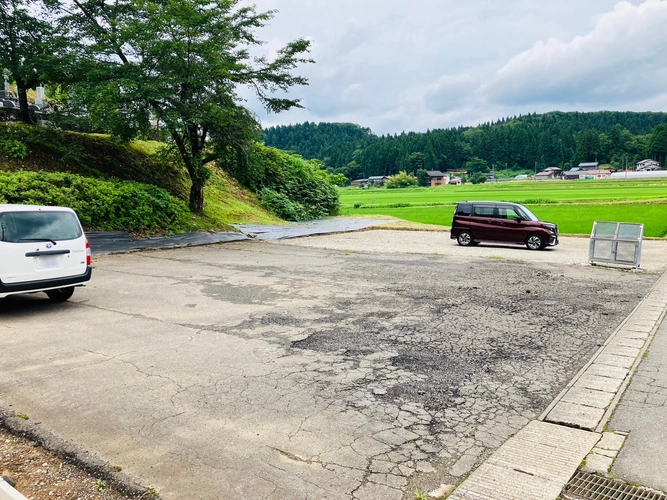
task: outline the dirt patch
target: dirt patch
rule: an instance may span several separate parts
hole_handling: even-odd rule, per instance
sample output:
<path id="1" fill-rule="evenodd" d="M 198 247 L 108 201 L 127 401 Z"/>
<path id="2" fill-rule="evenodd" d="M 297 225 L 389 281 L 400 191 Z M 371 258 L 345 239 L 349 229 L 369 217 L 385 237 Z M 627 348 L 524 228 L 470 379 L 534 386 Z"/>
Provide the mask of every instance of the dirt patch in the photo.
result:
<path id="1" fill-rule="evenodd" d="M 75 500 L 135 500 L 155 498 L 155 496 L 147 492 L 140 494 L 123 494 L 108 484 L 108 480 L 92 475 L 41 447 L 32 440 L 15 435 L 0 427 L 0 472 L 14 481 L 16 490 L 29 499 L 36 500 L 50 499 Z"/>

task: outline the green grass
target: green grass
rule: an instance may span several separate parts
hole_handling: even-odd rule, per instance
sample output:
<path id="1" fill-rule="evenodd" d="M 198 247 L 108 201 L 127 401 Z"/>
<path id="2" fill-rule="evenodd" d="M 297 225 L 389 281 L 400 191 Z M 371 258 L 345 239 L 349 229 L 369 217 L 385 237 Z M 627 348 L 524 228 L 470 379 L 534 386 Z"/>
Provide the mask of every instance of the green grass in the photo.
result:
<path id="1" fill-rule="evenodd" d="M 557 223 L 562 234 L 590 234 L 594 220 L 643 223 L 647 237 L 667 237 L 667 178 L 638 181 L 615 180 L 611 181 L 531 182 L 518 182 L 481 185 L 447 186 L 432 188 L 411 188 L 398 190 L 343 188 L 340 193 L 343 214 L 367 215 L 374 214 L 387 215 L 414 222 L 450 226 L 455 202 L 468 200 L 510 201 L 526 205 L 541 219 Z M 354 208 L 354 204 L 361 204 L 361 208 Z"/>
<path id="2" fill-rule="evenodd" d="M 260 207 L 257 197 L 252 193 L 240 187 L 237 182 L 221 171 L 215 168 L 205 187 L 205 194 L 204 219 L 201 223 L 205 226 L 213 221 L 220 221 L 227 224 L 238 223 L 278 224 L 284 222 Z"/>
<path id="3" fill-rule="evenodd" d="M 28 146 L 29 155 L 23 159 L 16 159 L 0 152 L 0 172 L 34 171 L 45 172 L 66 172 L 96 179 L 108 180 L 135 181 L 160 187 L 187 203 L 191 183 L 184 169 L 166 159 L 159 153 L 164 144 L 154 141 L 137 140 L 127 144 L 114 141 L 111 137 L 100 134 L 86 134 L 62 131 L 46 127 L 33 127 L 20 124 L 0 124 L 0 140 L 7 139 L 17 140 Z M 262 208 L 255 195 L 244 189 L 233 179 L 220 170 L 215 169 L 205 188 L 204 215 L 192 214 L 180 227 L 172 227 L 172 231 L 181 232 L 193 230 L 210 231 L 234 230 L 228 225 L 234 223 L 281 223 L 282 221 Z"/>

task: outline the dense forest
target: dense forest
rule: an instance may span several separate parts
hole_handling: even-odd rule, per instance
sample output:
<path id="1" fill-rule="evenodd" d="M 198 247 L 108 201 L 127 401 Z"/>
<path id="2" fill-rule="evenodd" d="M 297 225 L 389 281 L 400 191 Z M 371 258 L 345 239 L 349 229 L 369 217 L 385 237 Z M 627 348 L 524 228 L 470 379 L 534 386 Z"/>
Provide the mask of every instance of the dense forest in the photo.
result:
<path id="1" fill-rule="evenodd" d="M 308 123 L 274 127 L 264 130 L 263 138 L 267 145 L 295 152 L 309 159 L 320 159 L 331 173 L 342 173 L 349 179 L 362 178 L 374 175 L 392 175 L 401 171 L 416 172 L 420 169 L 447 171 L 465 169 L 469 172 L 494 170 L 499 177 L 531 172 L 553 166 L 568 170 L 581 162 L 596 161 L 621 169 L 645 158 L 658 159 L 664 168 L 667 151 L 667 113 L 647 112 L 605 112 L 588 113 L 574 112 L 555 112 L 507 118 L 475 127 L 463 127 L 377 136 L 370 129 L 347 123 Z"/>

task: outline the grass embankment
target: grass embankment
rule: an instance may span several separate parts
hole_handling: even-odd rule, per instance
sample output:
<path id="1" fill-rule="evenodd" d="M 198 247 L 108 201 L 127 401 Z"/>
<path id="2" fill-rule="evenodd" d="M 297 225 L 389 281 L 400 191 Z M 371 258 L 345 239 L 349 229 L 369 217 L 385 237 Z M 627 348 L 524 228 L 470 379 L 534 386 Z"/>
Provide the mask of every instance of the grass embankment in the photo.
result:
<path id="1" fill-rule="evenodd" d="M 557 223 L 563 234 L 590 234 L 594 220 L 642 223 L 645 225 L 645 235 L 649 237 L 667 237 L 667 179 L 651 179 L 647 180 L 618 180 L 534 182 L 528 181 L 518 182 L 426 188 L 412 188 L 391 190 L 378 188 L 374 189 L 344 188 L 340 190 L 342 213 L 363 215 L 378 214 L 391 216 L 415 222 L 447 226 L 451 224 L 455 203 L 459 201 L 472 200 L 509 201 L 526 205 L 541 219 Z"/>
<path id="2" fill-rule="evenodd" d="M 18 124 L 0 124 L 0 143 L 11 141 L 12 148 L 0 148 L 0 171 L 11 172 L 25 171 L 46 173 L 40 181 L 49 183 L 48 173 L 67 173 L 82 176 L 83 181 L 74 178 L 68 182 L 78 187 L 62 196 L 53 192 L 48 199 L 44 189 L 28 190 L 20 186 L 18 192 L 5 190 L 7 202 L 49 202 L 55 196 L 60 204 L 82 207 L 87 203 L 95 203 L 92 199 L 73 200 L 66 204 L 67 196 L 88 196 L 92 193 L 104 192 L 108 197 L 97 201 L 110 206 L 122 202 L 122 196 L 142 197 L 158 208 L 164 208 L 170 215 L 160 224 L 158 211 L 146 220 L 129 225 L 116 216 L 117 210 L 110 211 L 108 217 L 99 217 L 83 222 L 87 230 L 127 229 L 139 233 L 154 234 L 197 230 L 206 231 L 232 230 L 229 224 L 243 222 L 276 223 L 281 221 L 260 207 L 256 196 L 240 187 L 237 182 L 221 171 L 215 170 L 205 189 L 205 206 L 203 215 L 194 215 L 185 208 L 190 188 L 190 182 L 185 171 L 161 153 L 162 144 L 154 141 L 136 141 L 126 144 L 112 140 L 109 136 L 68 132 L 44 127 L 30 127 Z M 121 186 L 125 181 L 132 181 L 133 187 Z M 137 210 L 130 218 L 144 217 Z M 6 188 L 11 177 L 3 176 Z M 174 211 L 181 212 L 181 208 L 185 209 L 182 215 L 174 216 Z M 84 190 L 85 179 L 92 179 Z M 153 186 L 165 191 L 154 191 Z"/>

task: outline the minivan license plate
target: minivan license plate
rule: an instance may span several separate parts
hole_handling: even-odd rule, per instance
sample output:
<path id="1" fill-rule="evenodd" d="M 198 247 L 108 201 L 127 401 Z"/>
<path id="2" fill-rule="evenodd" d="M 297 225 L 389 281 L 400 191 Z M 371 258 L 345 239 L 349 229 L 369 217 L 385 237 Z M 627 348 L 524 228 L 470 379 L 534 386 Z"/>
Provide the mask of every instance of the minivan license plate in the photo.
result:
<path id="1" fill-rule="evenodd" d="M 56 255 L 52 255 L 50 256 L 43 256 L 35 257 L 36 261 L 36 266 L 38 270 L 47 270 L 56 269 L 60 268 L 60 256 Z"/>

